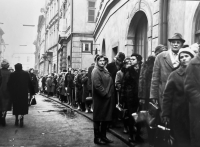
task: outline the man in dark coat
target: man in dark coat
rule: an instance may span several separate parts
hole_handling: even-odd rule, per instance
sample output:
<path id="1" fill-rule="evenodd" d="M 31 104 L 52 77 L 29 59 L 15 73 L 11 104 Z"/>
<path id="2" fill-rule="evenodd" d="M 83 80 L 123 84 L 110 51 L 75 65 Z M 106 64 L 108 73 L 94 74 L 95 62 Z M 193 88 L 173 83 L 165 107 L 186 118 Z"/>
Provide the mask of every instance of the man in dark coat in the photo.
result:
<path id="1" fill-rule="evenodd" d="M 11 74 L 7 84 L 8 88 L 9 91 L 13 102 L 13 115 L 17 116 L 16 117 L 15 124 L 17 127 L 18 123 L 18 115 L 21 115 L 20 120 L 20 125 L 22 128 L 23 124 L 23 116 L 27 114 L 28 114 L 28 93 L 29 91 L 31 95 L 33 95 L 35 94 L 33 85 L 32 85 L 30 77 L 28 73 L 23 70 L 22 69 L 22 64 L 19 63 L 15 65 L 15 71 L 12 73 Z"/>
<path id="2" fill-rule="evenodd" d="M 45 93 L 45 89 L 47 76 L 46 74 L 42 79 L 42 85 L 43 93 Z"/>
<path id="3" fill-rule="evenodd" d="M 198 54 L 189 64 L 186 70 L 186 76 L 184 84 L 185 85 L 184 90 L 185 88 L 185 93 L 189 101 L 189 110 L 190 124 L 190 128 L 191 142 L 193 146 L 194 147 L 199 147 L 200 145 L 200 53 L 198 53 Z"/>
<path id="4" fill-rule="evenodd" d="M 114 58 L 114 62 L 109 63 L 106 67 L 111 76 L 113 81 L 115 81 L 115 79 L 117 72 L 118 71 L 122 68 L 124 59 L 125 59 L 125 54 L 121 52 L 118 52 L 116 56 Z M 116 126 L 115 125 L 115 121 L 117 120 L 118 113 L 117 115 L 118 110 L 115 108 L 114 107 L 113 119 L 114 123 L 113 121 L 112 127 Z M 117 102 L 117 92 L 115 86 L 114 88 L 115 102 L 114 102 L 116 106 Z"/>

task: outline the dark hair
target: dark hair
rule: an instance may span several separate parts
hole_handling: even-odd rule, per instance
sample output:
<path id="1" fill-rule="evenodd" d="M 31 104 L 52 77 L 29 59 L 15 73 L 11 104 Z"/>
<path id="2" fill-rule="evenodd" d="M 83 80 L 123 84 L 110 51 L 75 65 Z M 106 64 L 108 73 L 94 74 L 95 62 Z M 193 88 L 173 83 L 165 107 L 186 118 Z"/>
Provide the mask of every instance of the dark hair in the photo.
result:
<path id="1" fill-rule="evenodd" d="M 139 64 L 142 64 L 142 56 L 136 53 L 134 53 L 130 56 L 132 57 L 135 56 Z"/>

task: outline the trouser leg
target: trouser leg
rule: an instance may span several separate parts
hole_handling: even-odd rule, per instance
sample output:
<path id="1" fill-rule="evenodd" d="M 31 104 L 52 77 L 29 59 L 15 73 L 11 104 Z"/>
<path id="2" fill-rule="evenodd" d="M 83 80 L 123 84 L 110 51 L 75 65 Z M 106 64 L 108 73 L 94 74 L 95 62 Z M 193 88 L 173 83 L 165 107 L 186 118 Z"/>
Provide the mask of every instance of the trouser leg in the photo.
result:
<path id="1" fill-rule="evenodd" d="M 99 121 L 95 121 L 93 122 L 94 130 L 94 138 L 101 138 L 100 127 L 100 122 Z"/>

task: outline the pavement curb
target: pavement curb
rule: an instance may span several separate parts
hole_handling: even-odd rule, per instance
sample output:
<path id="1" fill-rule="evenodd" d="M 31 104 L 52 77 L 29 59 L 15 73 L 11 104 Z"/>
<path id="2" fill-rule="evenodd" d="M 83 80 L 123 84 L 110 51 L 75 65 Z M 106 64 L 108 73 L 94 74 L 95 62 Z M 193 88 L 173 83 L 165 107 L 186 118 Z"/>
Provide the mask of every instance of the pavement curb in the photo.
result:
<path id="1" fill-rule="evenodd" d="M 44 94 L 40 93 L 39 95 L 41 95 L 58 103 L 67 107 L 80 114 L 92 121 L 94 120 L 92 119 L 86 115 L 82 112 L 76 109 L 75 109 L 68 105 L 64 103 L 61 103 L 60 101 L 53 99 L 55 98 L 49 97 L 48 97 Z M 129 146 L 134 146 L 132 145 L 131 145 L 129 141 L 121 135 L 114 130 L 113 129 L 109 129 L 108 132 L 109 132 L 113 135 L 117 137 L 119 139 L 125 143 Z"/>

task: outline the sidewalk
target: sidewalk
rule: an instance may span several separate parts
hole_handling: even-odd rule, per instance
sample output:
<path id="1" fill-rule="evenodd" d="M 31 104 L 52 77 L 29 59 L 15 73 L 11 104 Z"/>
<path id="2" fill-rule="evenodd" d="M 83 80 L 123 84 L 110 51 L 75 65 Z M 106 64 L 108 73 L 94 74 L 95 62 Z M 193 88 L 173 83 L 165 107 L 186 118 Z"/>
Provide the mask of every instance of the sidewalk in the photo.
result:
<path id="1" fill-rule="evenodd" d="M 144 138 L 145 142 L 145 143 L 141 144 L 136 144 L 130 143 L 128 140 L 128 136 L 129 138 L 128 134 L 123 133 L 123 123 L 120 121 L 118 121 L 115 128 L 111 128 L 110 127 L 109 132 L 112 134 L 127 144 L 127 145 L 137 147 L 149 147 L 148 142 L 147 144 L 146 142 L 147 134 L 145 129 L 143 127 L 142 131 L 144 132 L 142 136 Z M 82 111 L 80 111 L 71 107 L 72 106 L 65 104 L 67 103 L 61 103 L 57 97 L 47 97 L 45 94 L 41 93 L 40 94 L 40 95 L 44 96 L 63 105 L 84 116 L 90 120 L 93 121 L 93 114 L 91 113 L 86 113 Z"/>

